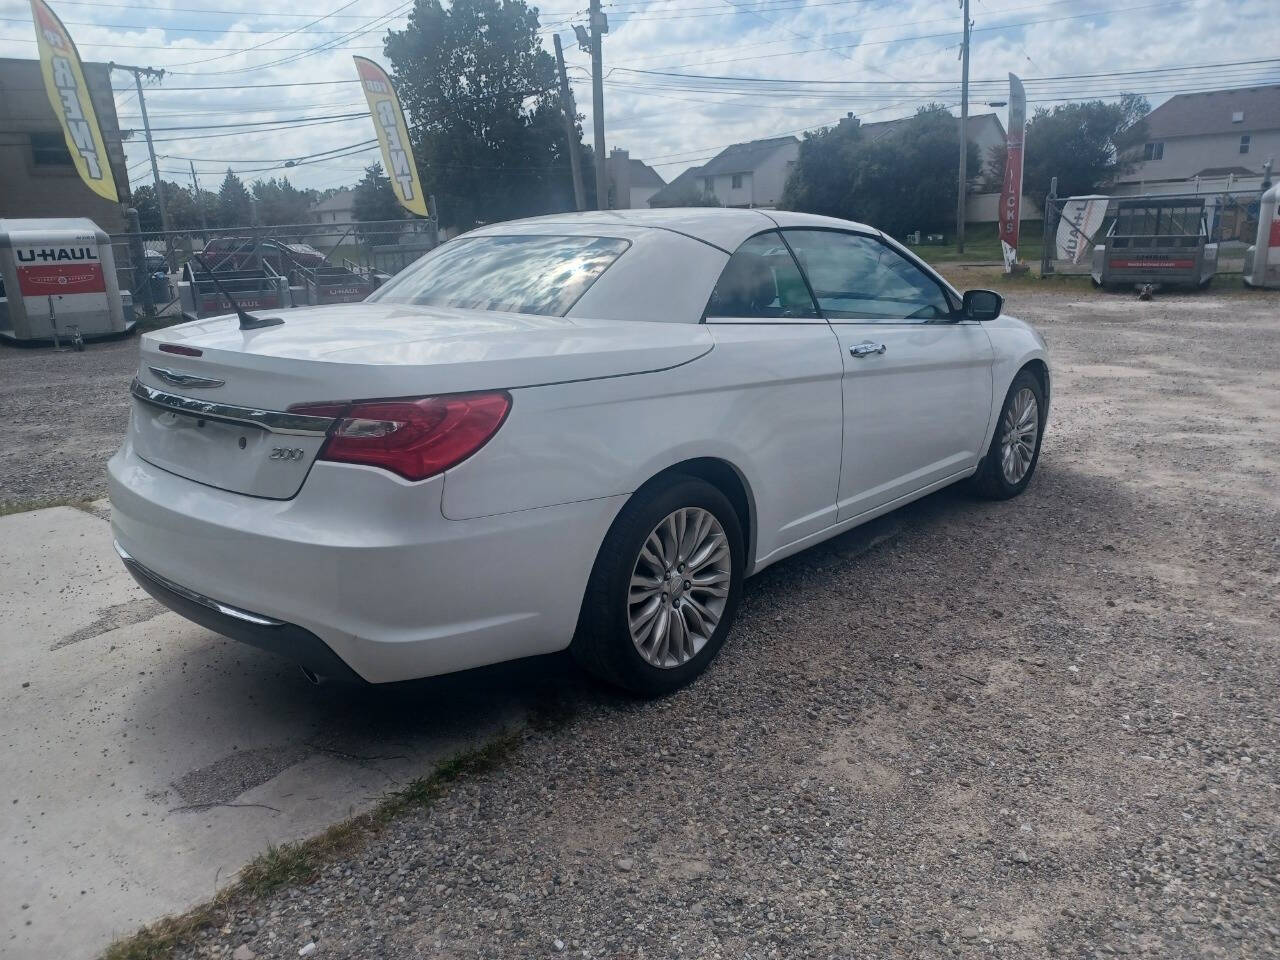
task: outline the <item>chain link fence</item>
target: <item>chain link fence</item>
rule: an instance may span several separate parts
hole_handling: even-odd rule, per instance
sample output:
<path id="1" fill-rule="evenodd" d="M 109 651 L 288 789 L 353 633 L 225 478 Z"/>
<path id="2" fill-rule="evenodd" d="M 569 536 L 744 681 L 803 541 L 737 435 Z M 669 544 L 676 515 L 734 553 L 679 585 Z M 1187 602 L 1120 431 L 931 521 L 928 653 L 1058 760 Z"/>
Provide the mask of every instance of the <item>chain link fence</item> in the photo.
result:
<path id="1" fill-rule="evenodd" d="M 358 301 L 440 242 L 435 222 L 422 220 L 261 225 L 141 233 L 134 216 L 130 231 L 110 237 L 120 290 L 130 291 L 134 314 L 150 318 L 188 319 L 229 311 L 230 304 L 217 288 L 217 282 L 247 306 L 282 307 Z"/>
<path id="2" fill-rule="evenodd" d="M 1147 201 L 1154 212 L 1144 224 L 1123 223 L 1119 226 L 1124 232 L 1152 238 L 1153 242 L 1176 248 L 1181 244 L 1191 246 L 1187 238 L 1196 235 L 1198 243 L 1218 243 L 1218 272 L 1238 272 L 1242 267 L 1245 249 L 1254 242 L 1257 229 L 1261 189 L 1211 192 L 1069 197 L 1047 196 L 1045 203 L 1044 229 L 1041 274 L 1089 274 L 1095 246 L 1104 244 L 1115 229 L 1122 201 L 1127 208 Z M 1185 211 L 1203 207 L 1203 234 L 1199 227 L 1191 228 L 1178 218 L 1187 216 Z"/>

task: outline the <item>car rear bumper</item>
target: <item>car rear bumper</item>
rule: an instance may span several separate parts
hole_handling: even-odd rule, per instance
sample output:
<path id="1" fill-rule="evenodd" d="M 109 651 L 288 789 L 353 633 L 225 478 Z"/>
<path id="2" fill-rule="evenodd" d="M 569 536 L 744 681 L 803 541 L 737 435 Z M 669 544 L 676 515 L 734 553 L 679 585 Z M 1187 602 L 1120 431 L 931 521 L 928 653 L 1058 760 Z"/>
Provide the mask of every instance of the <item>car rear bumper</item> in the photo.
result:
<path id="1" fill-rule="evenodd" d="M 138 563 L 116 542 L 115 547 L 126 567 L 137 583 L 160 603 L 188 619 L 221 635 L 285 657 L 318 676 L 350 683 L 364 683 L 363 679 L 357 674 L 318 637 L 300 627 L 237 608 L 197 593 L 172 582 Z"/>
<path id="2" fill-rule="evenodd" d="M 341 663 L 355 679 L 378 683 L 434 675 L 565 648 L 572 637 L 586 583 L 600 543 L 625 497 L 612 497 L 459 521 L 445 519 L 440 508 L 443 476 L 413 484 L 368 467 L 317 462 L 296 497 L 282 501 L 251 497 L 205 486 L 169 473 L 140 459 L 128 441 L 108 464 L 113 534 L 143 587 L 172 609 L 219 633 L 289 656 L 318 673 L 335 676 Z"/>

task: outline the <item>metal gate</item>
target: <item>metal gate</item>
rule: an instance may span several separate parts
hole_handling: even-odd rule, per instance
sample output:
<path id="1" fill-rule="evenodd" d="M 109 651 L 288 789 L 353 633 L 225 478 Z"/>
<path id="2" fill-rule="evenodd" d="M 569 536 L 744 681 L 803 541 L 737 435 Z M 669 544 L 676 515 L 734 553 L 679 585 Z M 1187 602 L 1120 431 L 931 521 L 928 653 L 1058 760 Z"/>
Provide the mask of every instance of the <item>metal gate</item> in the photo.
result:
<path id="1" fill-rule="evenodd" d="M 292 305 L 354 302 L 438 244 L 435 222 L 418 220 L 253 226 L 141 233 L 134 214 L 130 232 L 110 236 L 121 291 L 131 291 L 132 308 L 138 317 L 178 319 L 201 315 L 201 304 L 211 309 L 218 296 L 205 290 L 209 272 L 241 283 L 283 278 Z"/>
<path id="2" fill-rule="evenodd" d="M 1242 268 L 1244 251 L 1255 239 L 1261 190 L 1125 195 L 1065 198 L 1051 192 L 1045 199 L 1044 234 L 1040 275 L 1059 274 L 1089 275 L 1094 247 L 1102 243 L 1115 223 L 1121 201 L 1129 202 L 1146 200 L 1164 207 L 1181 201 L 1204 206 L 1207 229 L 1206 242 L 1218 244 L 1218 272 L 1237 272 Z"/>

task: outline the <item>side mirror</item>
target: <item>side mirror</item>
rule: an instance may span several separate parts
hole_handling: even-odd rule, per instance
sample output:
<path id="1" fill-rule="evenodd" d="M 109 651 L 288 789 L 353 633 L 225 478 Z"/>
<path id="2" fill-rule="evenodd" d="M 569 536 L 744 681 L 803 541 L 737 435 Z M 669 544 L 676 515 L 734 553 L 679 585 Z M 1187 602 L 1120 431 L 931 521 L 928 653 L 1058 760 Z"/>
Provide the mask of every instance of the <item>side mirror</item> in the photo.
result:
<path id="1" fill-rule="evenodd" d="M 988 321 L 993 320 L 1000 316 L 1003 305 L 1003 297 L 997 292 L 979 289 L 966 291 L 963 295 L 962 306 L 962 314 L 964 318 L 977 321 Z"/>

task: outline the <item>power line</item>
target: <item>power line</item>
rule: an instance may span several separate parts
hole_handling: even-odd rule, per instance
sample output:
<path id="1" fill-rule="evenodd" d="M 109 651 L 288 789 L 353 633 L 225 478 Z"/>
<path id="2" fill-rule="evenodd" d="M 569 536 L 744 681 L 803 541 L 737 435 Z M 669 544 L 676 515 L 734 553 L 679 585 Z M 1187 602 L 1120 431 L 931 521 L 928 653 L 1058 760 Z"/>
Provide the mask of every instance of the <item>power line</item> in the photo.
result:
<path id="1" fill-rule="evenodd" d="M 248 15 L 255 15 L 273 19 L 294 18 L 300 19 L 314 17 L 312 13 L 284 13 L 280 12 L 262 13 L 253 13 L 249 11 L 238 11 L 221 8 L 161 5 L 130 2 L 97 2 L 97 0 L 59 0 L 58 6 L 80 6 L 92 8 L 101 8 L 135 10 L 152 10 L 162 13 L 177 12 L 226 17 L 238 17 Z M 329 14 L 330 19 L 370 19 L 369 14 Z"/>
<path id="2" fill-rule="evenodd" d="M 303 126 L 302 121 L 315 121 L 326 120 L 333 121 L 357 118 L 368 118 L 369 114 L 366 110 L 357 112 L 316 116 L 307 116 L 258 121 L 246 121 L 235 123 L 174 126 L 166 127 L 152 127 L 152 132 L 166 132 L 190 130 L 204 130 L 237 127 L 253 127 L 282 124 L 298 123 Z"/>
<path id="3" fill-rule="evenodd" d="M 343 41 L 349 39 L 355 39 L 383 26 L 412 6 L 415 0 L 408 0 L 390 11 L 381 15 L 364 28 L 352 31 L 334 40 L 322 43 L 293 55 L 253 66 L 212 71 L 170 71 L 180 75 L 199 76 L 213 76 L 249 72 L 292 63 L 309 56 L 341 47 L 348 49 L 359 49 L 355 47 L 346 47 Z M 359 0 L 351 0 L 347 6 Z M 280 51 L 285 48 L 275 48 Z"/>
<path id="4" fill-rule="evenodd" d="M 171 44 L 133 44 L 114 41 L 85 41 L 77 40 L 77 47 L 95 47 L 136 50 L 163 50 L 171 52 L 182 52 L 182 48 L 176 48 Z M 235 47 L 210 47 L 202 46 L 188 49 L 190 53 L 221 51 L 226 51 L 230 56 L 256 49 L 256 47 L 241 48 Z M 20 43 L 35 44 L 38 40 L 19 37 L 0 37 L 0 41 Z M 316 49 L 312 47 L 281 47 L 273 50 L 278 51 L 310 51 Z M 344 47 L 344 49 L 361 50 L 382 50 L 382 45 Z M 183 71 L 170 70 L 166 67 L 166 72 L 185 75 L 196 75 Z M 203 61 L 195 61 L 201 63 L 223 58 L 219 57 Z"/>
<path id="5" fill-rule="evenodd" d="M 823 35 L 828 38 L 856 33 L 860 36 L 870 31 L 901 28 L 905 26 L 920 25 L 941 22 L 949 22 L 952 18 L 948 17 L 864 27 L 842 31 L 835 31 Z M 704 48 L 694 51 L 700 54 L 749 49 L 771 46 L 792 42 L 784 39 L 716 48 Z M 1047 2 L 1001 8 L 992 12 L 999 13 L 1008 13 L 1031 9 L 1040 9 L 1068 4 L 1075 4 L 1077 0 L 1049 0 Z M 648 56 L 631 58 L 617 62 L 621 64 L 635 63 L 657 59 L 667 59 L 674 54 L 657 54 Z M 879 81 L 887 83 L 892 81 Z"/>
<path id="6" fill-rule="evenodd" d="M 1066 16 L 1045 18 L 973 28 L 971 33 L 1009 30 L 1024 26 L 1089 18 L 1100 16 L 1111 16 L 1122 13 L 1184 5 L 1194 0 L 1162 0 L 1160 2 Z M 941 33 L 916 35 L 838 45 L 834 47 L 821 49 L 840 49 L 849 50 L 866 47 L 892 45 L 920 40 L 957 37 L 960 31 L 949 31 Z M 713 64 L 760 60 L 802 55 L 815 52 L 814 48 L 777 53 L 699 61 L 674 65 L 670 68 L 709 66 Z M 706 51 L 692 50 L 687 55 L 692 55 Z M 614 70 L 629 69 L 618 65 Z"/>
<path id="7" fill-rule="evenodd" d="M 219 90 L 239 90 L 246 89 L 257 90 L 262 89 L 308 87 L 331 85 L 339 85 L 360 84 L 360 79 L 351 79 L 347 80 L 309 80 L 304 83 L 292 82 L 235 84 L 224 85 L 190 86 L 174 86 L 153 88 L 152 93 L 185 92 L 197 92 Z M 44 88 L 31 88 L 39 91 Z"/>
<path id="8" fill-rule="evenodd" d="M 154 118 L 158 117 L 171 118 L 199 116 L 241 116 L 284 112 L 297 109 L 314 109 L 338 107 L 360 107 L 365 105 L 360 101 L 342 101 L 338 102 L 308 103 L 305 104 L 290 103 L 277 107 L 255 107 L 246 104 L 239 109 L 196 109 L 161 111 L 148 111 L 150 117 Z M 120 121 L 138 119 L 135 115 L 117 112 L 117 117 Z"/>
<path id="9" fill-rule="evenodd" d="M 1100 73 L 1061 75 L 1021 78 L 1027 84 L 1066 79 L 1109 78 L 1157 73 L 1221 68 L 1263 64 L 1280 63 L 1280 58 L 1264 58 L 1193 65 L 1185 65 L 1124 71 L 1112 71 Z M 617 67 L 613 69 L 627 72 L 694 80 L 734 81 L 752 83 L 818 83 L 828 85 L 885 85 L 891 81 L 858 80 L 854 81 L 814 81 L 798 79 L 692 74 L 663 70 Z M 970 84 L 1008 84 L 1006 78 L 972 79 Z M 931 84 L 939 81 L 918 80 L 893 82 L 897 84 Z"/>
<path id="10" fill-rule="evenodd" d="M 153 138 L 152 143 L 184 142 L 198 140 L 217 139 L 252 135 L 256 136 L 316 126 L 327 125 L 369 119 L 367 114 L 332 119 L 318 120 L 307 122 L 296 122 L 266 129 L 259 129 L 250 131 L 240 130 L 233 132 L 179 136 L 162 138 Z"/>
<path id="11" fill-rule="evenodd" d="M 1080 99 L 1106 94 L 1113 90 L 1130 91 L 1163 89 L 1170 84 L 1189 91 L 1266 86 L 1276 82 L 1275 73 L 1278 67 L 1249 69 L 1200 77 L 1161 76 L 1037 84 L 1033 91 L 1037 95 L 1067 94 Z M 623 80 L 609 80 L 608 85 L 625 89 L 663 93 L 678 92 L 700 94 L 703 98 L 691 102 L 720 102 L 706 100 L 704 96 L 719 94 L 753 98 L 758 103 L 760 98 L 823 99 L 854 102 L 880 99 L 892 93 L 882 88 L 819 87 L 804 81 L 786 82 L 784 86 L 754 87 L 743 85 L 725 85 L 705 86 L 677 83 L 647 83 Z M 957 93 L 957 84 L 938 80 L 927 87 L 917 87 L 914 92 L 921 97 L 933 96 L 950 97 Z M 975 91 L 979 98 L 992 96 L 1003 87 L 985 86 Z"/>
<path id="12" fill-rule="evenodd" d="M 289 163 L 348 150 L 357 147 L 367 148 L 372 145 L 376 145 L 378 141 L 374 138 L 311 154 L 299 156 L 280 158 L 259 158 L 239 160 L 197 158 L 168 154 L 164 155 L 166 159 L 186 160 L 190 162 L 226 165 L 237 163 L 279 163 L 282 169 Z"/>
<path id="13" fill-rule="evenodd" d="M 311 21 L 304 25 L 282 35 L 281 38 L 296 35 L 356 4 L 362 0 L 348 0 L 344 4 L 327 14 Z M 237 54 L 224 54 L 219 56 L 203 60 L 193 61 L 190 65 L 194 66 L 222 60 Z M 275 40 L 266 40 L 247 48 L 241 52 L 246 53 L 272 44 Z M 272 50 L 282 50 L 285 48 L 275 48 Z"/>
<path id="14" fill-rule="evenodd" d="M 290 88 L 356 84 L 361 83 L 359 79 L 347 80 L 310 80 L 299 82 L 256 83 L 198 86 L 173 86 L 149 88 L 149 93 L 156 94 L 175 92 L 198 92 L 220 90 L 254 90 L 280 88 Z M 26 87 L 22 86 L 6 86 L 5 90 L 29 92 L 44 92 L 45 88 L 41 86 Z M 120 93 L 122 89 L 113 88 L 113 92 Z M 135 92 L 132 96 L 137 97 Z"/>
<path id="15" fill-rule="evenodd" d="M 279 31 L 226 27 L 227 28 L 178 26 L 153 23 L 123 23 L 92 21 L 67 21 L 62 22 L 67 26 L 80 26 L 128 30 L 139 30 L 143 31 L 158 30 L 169 33 L 202 33 L 288 36 L 304 30 L 314 35 L 327 34 L 344 34 L 350 31 L 332 30 L 309 30 L 310 26 L 321 21 L 315 20 L 303 27 L 286 31 Z M 30 18 L 0 17 L 0 22 L 6 22 L 30 24 Z"/>

